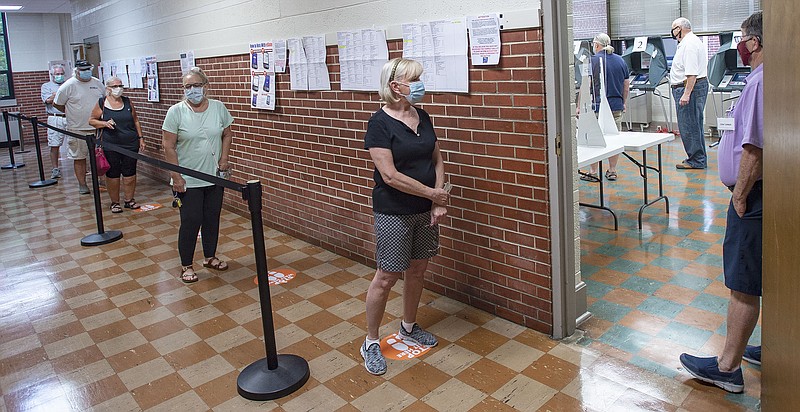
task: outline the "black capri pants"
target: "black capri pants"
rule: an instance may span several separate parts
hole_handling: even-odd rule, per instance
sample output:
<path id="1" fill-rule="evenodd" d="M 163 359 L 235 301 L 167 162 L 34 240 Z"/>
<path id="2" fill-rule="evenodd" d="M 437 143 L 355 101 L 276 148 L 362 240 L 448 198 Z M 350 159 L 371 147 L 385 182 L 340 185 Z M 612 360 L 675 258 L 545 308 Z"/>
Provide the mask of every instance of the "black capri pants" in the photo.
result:
<path id="1" fill-rule="evenodd" d="M 198 231 L 201 232 L 203 252 L 205 258 L 215 257 L 218 241 L 220 220 L 224 191 L 223 187 L 214 185 L 196 188 L 188 188 L 182 197 L 182 204 L 180 208 L 181 223 L 178 238 L 178 247 L 182 266 L 188 266 L 193 263 Z"/>
<path id="2" fill-rule="evenodd" d="M 109 163 L 110 168 L 105 175 L 106 177 L 115 179 L 120 177 L 121 174 L 124 177 L 130 177 L 136 175 L 137 159 L 132 158 L 110 150 L 104 150 L 105 156 Z M 138 148 L 132 151 L 138 153 Z"/>

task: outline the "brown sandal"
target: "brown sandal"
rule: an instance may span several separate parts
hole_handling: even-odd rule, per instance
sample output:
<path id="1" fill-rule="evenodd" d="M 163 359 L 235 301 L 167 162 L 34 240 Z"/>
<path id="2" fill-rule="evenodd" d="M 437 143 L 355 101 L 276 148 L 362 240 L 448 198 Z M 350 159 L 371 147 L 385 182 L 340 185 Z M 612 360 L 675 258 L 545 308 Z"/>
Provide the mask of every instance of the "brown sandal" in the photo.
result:
<path id="1" fill-rule="evenodd" d="M 183 281 L 182 282 L 187 284 L 197 282 L 198 278 L 196 274 L 193 269 L 192 265 L 187 266 L 181 266 L 182 272 L 179 278 Z M 191 273 L 188 271 L 191 270 Z"/>
<path id="2" fill-rule="evenodd" d="M 220 271 L 224 271 L 228 269 L 228 266 L 226 262 L 222 261 L 216 257 L 212 257 L 207 260 L 204 260 L 203 265 L 204 267 L 209 268 Z"/>

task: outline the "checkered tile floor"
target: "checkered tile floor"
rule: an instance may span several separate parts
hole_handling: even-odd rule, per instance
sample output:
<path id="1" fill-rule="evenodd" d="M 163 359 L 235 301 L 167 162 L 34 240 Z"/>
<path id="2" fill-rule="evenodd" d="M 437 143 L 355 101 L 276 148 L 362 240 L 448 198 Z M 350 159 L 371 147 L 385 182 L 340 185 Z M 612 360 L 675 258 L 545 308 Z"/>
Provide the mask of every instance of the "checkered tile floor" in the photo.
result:
<path id="1" fill-rule="evenodd" d="M 37 180 L 33 155 L 25 154 L 26 168 L 0 171 L 0 241 L 3 245 L 0 273 L 0 411 L 38 410 L 45 411 L 230 410 L 319 411 L 346 410 L 377 411 L 400 410 L 480 411 L 491 410 L 561 411 L 678 410 L 741 410 L 743 403 L 692 381 L 680 370 L 671 375 L 653 366 L 661 355 L 678 347 L 670 338 L 682 331 L 669 326 L 678 323 L 639 306 L 609 321 L 599 301 L 628 307 L 639 298 L 642 304 L 652 295 L 617 287 L 624 282 L 639 285 L 655 276 L 663 276 L 653 295 L 669 284 L 668 269 L 628 256 L 624 261 L 653 267 L 634 276 L 605 266 L 620 258 L 609 255 L 607 264 L 590 258 L 604 245 L 637 249 L 640 239 L 593 227 L 584 260 L 588 280 L 592 280 L 592 307 L 598 313 L 585 334 L 560 342 L 429 291 L 424 293 L 418 321 L 439 337 L 440 345 L 418 359 L 390 362 L 387 374 L 377 377 L 365 372 L 358 349 L 365 335 L 364 297 L 374 270 L 271 229 L 266 232 L 269 269 L 289 268 L 299 274 L 292 282 L 271 288 L 278 352 L 298 354 L 310 363 L 311 378 L 301 390 L 277 401 L 253 402 L 239 397 L 235 387 L 239 370 L 265 356 L 248 219 L 223 211 L 219 254 L 232 268 L 219 274 L 199 269 L 200 282 L 186 286 L 176 278 L 179 266 L 176 245 L 178 219 L 167 186 L 142 178 L 135 198 L 142 204 L 158 202 L 166 207 L 141 213 L 104 214 L 106 228 L 122 230 L 125 238 L 100 247 L 81 247 L 81 237 L 96 232 L 92 196 L 80 195 L 68 164 L 58 186 L 29 190 L 28 183 Z M 678 253 L 682 238 L 708 243 L 718 256 L 718 244 L 702 236 L 663 234 L 652 225 L 657 215 L 648 216 L 650 235 L 670 240 L 656 243 L 648 239 L 644 253 Z M 401 308 L 400 294 L 391 294 L 382 334 L 392 333 L 398 327 Z M 706 265 L 695 259 L 679 270 L 685 274 L 674 287 L 685 287 Z M 748 367 L 748 394 L 757 393 L 758 376 Z M 719 328 L 719 317 L 686 325 Z M 709 298 L 690 309 L 707 311 L 717 300 Z M 641 347 L 635 354 L 619 348 L 622 342 Z M 723 290 L 707 288 L 703 290 L 711 297 L 722 296 Z M 590 226 L 599 224 L 600 217 L 584 216 Z M 661 335 L 642 344 L 639 338 L 645 334 Z M 649 323 L 653 330 L 633 334 Z M 103 208 L 110 206 L 106 194 L 102 193 Z M 601 295 L 597 286 L 602 283 L 609 289 Z M 660 363 L 674 370 L 669 358 Z"/>
<path id="2" fill-rule="evenodd" d="M 687 377 L 678 360 L 678 355 L 683 352 L 717 355 L 723 346 L 726 332 L 725 322 L 729 291 L 724 285 L 722 270 L 722 249 L 730 192 L 719 182 L 716 148 L 708 148 L 709 168 L 705 170 L 677 170 L 674 166 L 686 157 L 682 144 L 678 138 L 663 148 L 664 190 L 669 199 L 670 214 L 666 214 L 663 201 L 645 209 L 642 230 L 638 230 L 637 213 L 642 201 L 642 180 L 636 167 L 623 156 L 618 162 L 618 181 L 605 183 L 606 203 L 619 217 L 619 230 L 614 232 L 612 219 L 606 211 L 581 208 L 581 266 L 583 278 L 588 285 L 589 309 L 595 316 L 582 327 L 588 332 L 581 343 L 601 351 L 614 352 L 619 358 L 665 377 L 683 380 Z M 726 400 L 754 409 L 760 395 L 760 369 L 745 363 L 745 395 L 726 395 Z M 581 181 L 581 200 L 596 203 L 598 185 Z M 657 180 L 650 174 L 649 194 L 657 193 Z M 761 332 L 759 323 L 750 343 L 759 345 Z M 654 149 L 647 157 L 653 165 L 656 158 Z M 640 160 L 641 154 L 630 154 Z"/>

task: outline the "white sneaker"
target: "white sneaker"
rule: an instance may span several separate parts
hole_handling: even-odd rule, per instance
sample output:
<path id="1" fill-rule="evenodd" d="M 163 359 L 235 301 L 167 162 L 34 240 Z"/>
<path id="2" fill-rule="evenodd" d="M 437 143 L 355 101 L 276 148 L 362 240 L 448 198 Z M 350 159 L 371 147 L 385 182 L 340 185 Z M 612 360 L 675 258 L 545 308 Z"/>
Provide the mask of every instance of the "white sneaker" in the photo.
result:
<path id="1" fill-rule="evenodd" d="M 62 177 L 61 172 L 59 168 L 53 168 L 52 171 L 51 175 L 51 179 L 57 179 Z"/>

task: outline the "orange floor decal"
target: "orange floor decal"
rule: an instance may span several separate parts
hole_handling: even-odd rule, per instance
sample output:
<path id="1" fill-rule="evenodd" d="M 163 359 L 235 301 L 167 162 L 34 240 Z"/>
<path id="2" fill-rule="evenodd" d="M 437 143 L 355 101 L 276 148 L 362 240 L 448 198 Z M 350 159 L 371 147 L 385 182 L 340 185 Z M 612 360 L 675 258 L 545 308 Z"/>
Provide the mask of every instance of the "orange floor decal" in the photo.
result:
<path id="1" fill-rule="evenodd" d="M 292 270 L 288 269 L 279 269 L 275 271 L 269 271 L 268 274 L 269 285 L 278 285 L 287 283 L 296 277 L 296 272 Z M 258 277 L 254 277 L 254 283 L 258 285 Z"/>
<path id="2" fill-rule="evenodd" d="M 408 360 L 419 357 L 430 350 L 430 348 L 420 345 L 414 341 L 410 340 L 405 340 L 396 333 L 388 336 L 380 341 L 381 351 L 385 358 L 396 360 Z"/>

